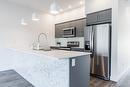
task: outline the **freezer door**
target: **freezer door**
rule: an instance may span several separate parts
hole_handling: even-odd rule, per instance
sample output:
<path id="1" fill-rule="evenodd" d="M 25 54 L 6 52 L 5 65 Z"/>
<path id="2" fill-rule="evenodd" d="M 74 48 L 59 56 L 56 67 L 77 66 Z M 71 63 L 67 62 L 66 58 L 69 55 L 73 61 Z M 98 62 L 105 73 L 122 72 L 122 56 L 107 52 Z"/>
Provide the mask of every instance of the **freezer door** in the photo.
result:
<path id="1" fill-rule="evenodd" d="M 87 26 L 84 31 L 85 43 L 85 49 L 91 51 L 89 52 L 93 52 L 93 26 Z"/>
<path id="2" fill-rule="evenodd" d="M 97 25 L 93 27 L 94 33 L 94 57 L 92 59 L 92 74 L 94 74 L 100 77 L 105 79 L 109 79 L 110 75 L 109 72 L 110 66 L 109 68 L 110 64 L 110 60 L 109 62 L 110 58 L 110 25 L 108 24 L 103 24 L 101 25 Z"/>

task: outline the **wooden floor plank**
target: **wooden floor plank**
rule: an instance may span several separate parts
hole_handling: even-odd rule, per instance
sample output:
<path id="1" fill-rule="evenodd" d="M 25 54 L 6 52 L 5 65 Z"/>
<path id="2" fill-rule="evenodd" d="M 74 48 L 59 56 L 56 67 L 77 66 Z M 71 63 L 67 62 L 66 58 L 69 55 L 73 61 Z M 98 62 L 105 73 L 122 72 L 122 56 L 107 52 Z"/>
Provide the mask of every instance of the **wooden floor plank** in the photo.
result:
<path id="1" fill-rule="evenodd" d="M 13 74 L 13 75 L 4 76 L 0 77 L 0 84 L 1 84 L 13 81 L 23 78 L 16 74 Z"/>
<path id="2" fill-rule="evenodd" d="M 90 83 L 90 87 L 117 87 L 117 86 L 116 82 L 110 81 L 105 81 L 97 78 L 91 77 Z"/>
<path id="3" fill-rule="evenodd" d="M 8 70 L 6 71 L 0 72 L 0 87 L 34 87 L 32 84 L 27 81 L 21 76 L 16 72 L 13 70 Z M 117 86 L 117 83 L 112 81 L 105 81 L 97 78 L 91 77 L 90 83 L 90 87 L 130 87 L 130 78 L 127 78 L 130 77 L 130 76 L 128 76 L 127 77 L 121 85 L 119 86 Z"/>
<path id="4" fill-rule="evenodd" d="M 34 87 L 32 84 L 27 81 L 21 76 L 16 72 L 13 70 L 6 70 L 8 71 L 4 71 L 0 72 L 0 87 Z"/>

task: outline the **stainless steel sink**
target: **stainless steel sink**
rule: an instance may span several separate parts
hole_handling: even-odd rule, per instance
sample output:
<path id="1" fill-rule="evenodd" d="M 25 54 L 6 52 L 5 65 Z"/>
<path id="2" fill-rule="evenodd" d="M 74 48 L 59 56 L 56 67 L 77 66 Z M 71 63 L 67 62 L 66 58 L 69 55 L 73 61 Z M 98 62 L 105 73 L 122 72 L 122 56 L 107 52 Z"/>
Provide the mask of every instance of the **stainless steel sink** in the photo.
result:
<path id="1" fill-rule="evenodd" d="M 41 51 L 51 51 L 53 49 L 34 49 L 32 50 Z"/>

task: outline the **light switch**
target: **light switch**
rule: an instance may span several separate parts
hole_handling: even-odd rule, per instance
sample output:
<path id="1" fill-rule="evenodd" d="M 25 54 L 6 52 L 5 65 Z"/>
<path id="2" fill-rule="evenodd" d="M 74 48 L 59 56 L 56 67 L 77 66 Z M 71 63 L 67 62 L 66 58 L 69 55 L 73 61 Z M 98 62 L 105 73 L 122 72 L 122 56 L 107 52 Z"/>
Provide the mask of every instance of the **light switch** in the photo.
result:
<path id="1" fill-rule="evenodd" d="M 74 59 L 72 59 L 72 66 L 73 68 L 76 64 L 76 60 Z"/>

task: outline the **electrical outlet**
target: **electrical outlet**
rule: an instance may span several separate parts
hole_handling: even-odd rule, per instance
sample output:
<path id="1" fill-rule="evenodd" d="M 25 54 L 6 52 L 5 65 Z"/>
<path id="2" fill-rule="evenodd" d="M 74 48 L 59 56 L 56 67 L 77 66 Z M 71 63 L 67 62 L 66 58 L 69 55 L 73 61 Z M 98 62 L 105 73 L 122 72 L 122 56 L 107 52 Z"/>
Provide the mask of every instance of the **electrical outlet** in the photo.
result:
<path id="1" fill-rule="evenodd" d="M 76 64 L 76 60 L 74 59 L 72 59 L 72 66 L 73 68 Z"/>

